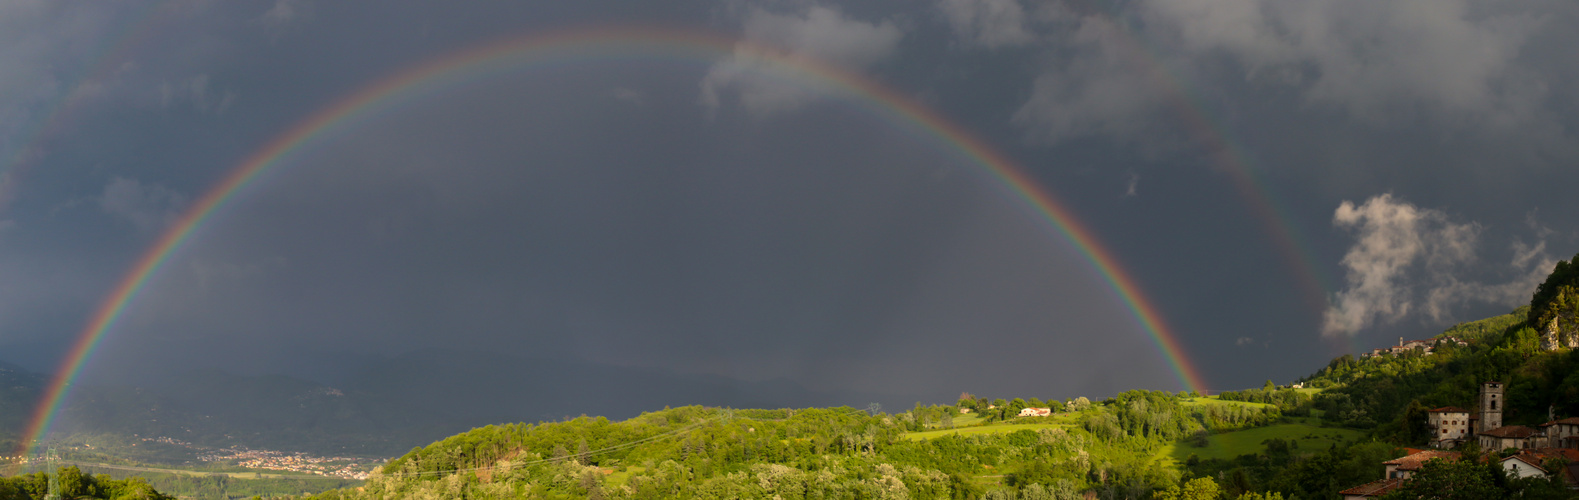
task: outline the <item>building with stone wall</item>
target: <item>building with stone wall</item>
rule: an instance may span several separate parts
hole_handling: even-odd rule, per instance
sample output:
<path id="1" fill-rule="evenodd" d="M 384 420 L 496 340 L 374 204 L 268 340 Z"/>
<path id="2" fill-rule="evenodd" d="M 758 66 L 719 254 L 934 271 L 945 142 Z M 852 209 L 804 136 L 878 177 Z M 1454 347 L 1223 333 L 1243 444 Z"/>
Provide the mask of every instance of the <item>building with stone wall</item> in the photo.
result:
<path id="1" fill-rule="evenodd" d="M 1472 429 L 1469 410 L 1455 407 L 1443 407 L 1428 410 L 1428 424 L 1432 431 L 1434 439 L 1429 443 L 1431 447 L 1440 449 L 1455 447 L 1467 437 L 1471 436 Z"/>

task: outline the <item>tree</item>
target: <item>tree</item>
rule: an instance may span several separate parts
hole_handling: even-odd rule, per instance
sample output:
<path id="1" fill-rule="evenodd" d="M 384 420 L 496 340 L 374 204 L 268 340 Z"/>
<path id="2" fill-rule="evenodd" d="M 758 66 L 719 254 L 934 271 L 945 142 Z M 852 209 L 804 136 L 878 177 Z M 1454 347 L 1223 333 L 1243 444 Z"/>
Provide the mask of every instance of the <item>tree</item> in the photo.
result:
<path id="1" fill-rule="evenodd" d="M 1417 399 L 1412 401 L 1406 406 L 1402 419 L 1402 427 L 1401 431 L 1403 440 L 1407 445 L 1423 445 L 1437 438 L 1429 425 L 1429 410 Z"/>
<path id="2" fill-rule="evenodd" d="M 25 476 L 27 480 L 24 487 L 30 498 L 42 498 L 49 493 L 49 478 L 46 472 L 40 471 L 28 476 Z"/>
<path id="3" fill-rule="evenodd" d="M 84 476 L 79 468 L 74 466 L 60 468 L 57 473 L 57 483 L 60 490 L 60 495 L 64 498 L 75 498 L 90 495 L 90 483 L 91 479 Z"/>
<path id="4" fill-rule="evenodd" d="M 1154 497 L 1158 500 L 1216 500 L 1221 494 L 1220 488 L 1215 481 L 1208 477 L 1203 477 L 1187 481 L 1183 486 L 1175 485 L 1164 491 L 1159 493 Z"/>
<path id="5" fill-rule="evenodd" d="M 1005 418 L 1015 417 L 1019 415 L 1020 411 L 1028 406 L 1025 400 L 1019 398 L 1015 398 L 1010 401 L 1004 410 L 1004 414 Z"/>

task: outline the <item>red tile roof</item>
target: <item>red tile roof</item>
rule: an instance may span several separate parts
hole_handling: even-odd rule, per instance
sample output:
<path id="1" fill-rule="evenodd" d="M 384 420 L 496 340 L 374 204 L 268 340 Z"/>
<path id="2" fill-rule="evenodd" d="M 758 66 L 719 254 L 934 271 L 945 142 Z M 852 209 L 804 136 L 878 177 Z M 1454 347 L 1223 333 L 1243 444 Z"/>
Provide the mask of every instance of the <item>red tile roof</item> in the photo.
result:
<path id="1" fill-rule="evenodd" d="M 1382 463 L 1385 465 L 1396 465 L 1398 470 L 1410 471 L 1419 469 L 1423 463 L 1431 459 L 1439 458 L 1445 460 L 1457 460 L 1460 456 L 1458 452 L 1450 451 L 1428 450 L 1415 453 Z"/>
<path id="2" fill-rule="evenodd" d="M 1442 407 L 1429 410 L 1428 409 L 1428 413 L 1469 413 L 1469 411 L 1461 408 L 1449 406 L 1447 407 Z"/>
<path id="3" fill-rule="evenodd" d="M 1387 493 L 1400 486 L 1404 480 L 1397 478 L 1389 478 L 1375 481 L 1341 491 L 1337 493 L 1341 495 L 1379 496 Z"/>
<path id="4" fill-rule="evenodd" d="M 1537 430 L 1524 426 L 1512 425 L 1502 427 L 1479 433 L 1479 435 L 1483 435 L 1500 438 L 1519 438 L 1517 439 L 1527 438 L 1537 433 Z"/>
<path id="5" fill-rule="evenodd" d="M 1533 455 L 1539 461 L 1543 461 L 1548 458 L 1553 458 L 1560 457 L 1571 463 L 1579 463 L 1579 450 L 1562 448 L 1537 448 L 1535 449 L 1524 450 L 1524 454 Z"/>
<path id="6" fill-rule="evenodd" d="M 1549 426 L 1557 424 L 1572 425 L 1579 425 L 1579 417 L 1568 417 L 1570 418 L 1561 419 L 1541 424 L 1542 427 Z"/>

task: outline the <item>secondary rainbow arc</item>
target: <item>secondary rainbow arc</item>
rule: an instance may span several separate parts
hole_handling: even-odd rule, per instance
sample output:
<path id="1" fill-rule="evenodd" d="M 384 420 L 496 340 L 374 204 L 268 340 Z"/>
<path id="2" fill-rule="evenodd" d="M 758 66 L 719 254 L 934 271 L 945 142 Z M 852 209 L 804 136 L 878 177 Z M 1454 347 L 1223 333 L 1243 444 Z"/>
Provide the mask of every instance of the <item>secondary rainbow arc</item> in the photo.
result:
<path id="1" fill-rule="evenodd" d="M 30 163 L 36 162 L 33 157 L 51 135 L 72 119 L 72 111 L 82 107 L 78 103 L 93 100 L 87 97 L 94 93 L 95 84 L 112 74 L 128 61 L 136 49 L 145 45 L 165 19 L 157 15 L 174 0 L 165 0 L 157 2 L 151 2 L 131 15 L 118 36 L 110 37 L 80 69 L 76 76 L 65 80 L 73 83 L 42 108 L 41 119 L 35 120 L 30 128 L 23 128 L 17 136 L 21 138 L 9 152 L 0 157 L 0 210 L 4 210 L 28 169 Z"/>
<path id="2" fill-rule="evenodd" d="M 1274 191 L 1257 175 L 1247 147 L 1235 140 L 1225 123 L 1212 113 L 1201 93 L 1189 80 L 1169 69 L 1152 42 L 1136 31 L 1126 20 L 1117 3 L 1103 0 L 1092 0 L 1087 4 L 1104 13 L 1122 35 L 1115 38 L 1125 49 L 1120 51 L 1133 59 L 1133 65 L 1157 84 L 1168 98 L 1164 101 L 1194 142 L 1206 149 L 1211 162 L 1228 174 L 1233 185 L 1250 207 L 1252 213 L 1266 230 L 1300 287 L 1301 294 L 1307 306 L 1319 313 L 1328 307 L 1327 291 L 1334 289 L 1330 279 L 1321 272 L 1307 239 L 1302 235 L 1289 210 L 1273 196 Z"/>
<path id="3" fill-rule="evenodd" d="M 144 253 L 98 308 L 67 354 L 37 406 L 24 433 L 21 454 L 29 453 L 33 444 L 46 435 L 70 387 L 106 333 L 114 327 L 138 293 L 182 245 L 234 195 L 265 171 L 313 144 L 324 135 L 400 101 L 510 68 L 604 55 L 666 57 L 711 61 L 723 56 L 742 57 L 759 61 L 846 94 L 851 102 L 864 105 L 893 120 L 935 138 L 988 171 L 1074 245 L 1102 277 L 1152 339 L 1185 389 L 1204 390 L 1202 377 L 1152 301 L 1144 295 L 1135 279 L 1120 266 L 1118 261 L 1073 214 L 1012 161 L 958 125 L 908 97 L 877 82 L 821 62 L 730 37 L 699 32 L 659 28 L 614 27 L 577 30 L 513 38 L 473 47 L 406 69 L 355 92 L 307 117 L 249 156 L 186 210 Z"/>

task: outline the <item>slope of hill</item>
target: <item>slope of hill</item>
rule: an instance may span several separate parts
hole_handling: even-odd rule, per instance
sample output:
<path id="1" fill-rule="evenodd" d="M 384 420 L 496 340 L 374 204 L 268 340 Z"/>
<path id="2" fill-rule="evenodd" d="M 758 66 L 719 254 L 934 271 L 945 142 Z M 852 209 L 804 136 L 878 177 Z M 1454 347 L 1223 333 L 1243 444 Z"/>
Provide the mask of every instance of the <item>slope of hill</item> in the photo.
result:
<path id="1" fill-rule="evenodd" d="M 1102 491 L 1109 496 L 1142 493 L 1174 483 L 1179 477 L 1176 469 L 1162 464 L 1158 452 L 1178 440 L 1215 427 L 1225 430 L 1278 422 L 1281 414 L 1277 406 L 1185 404 L 1190 395 L 1132 390 L 1078 411 L 980 424 L 953 432 L 938 432 L 933 416 L 956 411 L 954 407 L 936 406 L 889 414 L 841 408 L 786 410 L 734 410 L 693 406 L 651 412 L 620 422 L 586 416 L 559 422 L 482 427 L 417 449 L 389 463 L 361 489 L 327 492 L 319 498 L 518 498 L 977 498 L 990 492 L 1016 491 L 1037 498 L 1070 498 L 1082 491 Z"/>
<path id="2" fill-rule="evenodd" d="M 1479 320 L 1461 323 L 1447 329 L 1436 337 L 1453 337 L 1461 340 L 1485 342 L 1498 340 L 1511 327 L 1524 325 L 1530 306 L 1522 306 L 1509 313 Z"/>

